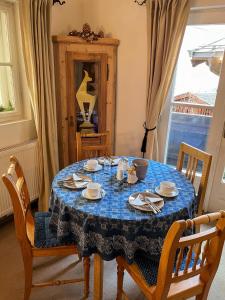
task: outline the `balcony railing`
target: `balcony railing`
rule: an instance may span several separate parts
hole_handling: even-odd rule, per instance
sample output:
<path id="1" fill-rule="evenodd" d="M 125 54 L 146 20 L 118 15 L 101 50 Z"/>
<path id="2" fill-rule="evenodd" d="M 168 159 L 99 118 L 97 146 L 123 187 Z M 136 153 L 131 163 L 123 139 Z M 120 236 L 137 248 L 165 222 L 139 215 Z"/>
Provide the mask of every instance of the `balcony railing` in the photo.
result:
<path id="1" fill-rule="evenodd" d="M 213 112 L 214 107 L 207 105 L 202 105 L 190 103 L 181 103 L 173 102 L 171 109 L 171 118 L 169 140 L 168 144 L 167 159 L 167 163 L 171 165 L 176 165 L 180 144 L 180 143 L 185 142 L 191 145 L 200 149 L 205 150 L 208 136 L 208 133 L 211 123 Z"/>

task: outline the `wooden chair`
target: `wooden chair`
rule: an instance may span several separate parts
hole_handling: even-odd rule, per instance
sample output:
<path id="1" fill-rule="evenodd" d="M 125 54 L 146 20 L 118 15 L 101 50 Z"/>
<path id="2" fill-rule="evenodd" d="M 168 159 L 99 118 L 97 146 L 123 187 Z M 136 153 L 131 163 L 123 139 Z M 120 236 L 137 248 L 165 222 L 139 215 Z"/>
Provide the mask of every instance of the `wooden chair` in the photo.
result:
<path id="1" fill-rule="evenodd" d="M 77 157 L 77 161 L 79 161 L 85 158 L 90 158 L 102 156 L 111 154 L 111 150 L 110 135 L 109 131 L 101 133 L 84 133 L 76 132 Z"/>
<path id="2" fill-rule="evenodd" d="M 185 176 L 193 183 L 194 183 L 195 177 L 197 172 L 196 172 L 199 161 L 201 161 L 203 165 L 202 166 L 202 173 L 200 182 L 197 194 L 198 207 L 197 210 L 197 216 L 202 215 L 203 211 L 203 208 L 204 200 L 206 192 L 208 180 L 211 164 L 212 159 L 212 155 L 184 143 L 181 143 L 178 157 L 176 169 L 182 172 L 185 156 L 186 155 L 188 156 L 187 167 L 185 171 Z"/>
<path id="3" fill-rule="evenodd" d="M 129 265 L 123 257 L 118 257 L 117 260 L 118 265 L 117 300 L 122 299 L 123 295 L 127 300 L 128 298 L 123 289 L 123 280 L 124 268 L 128 272 L 143 292 L 147 299 L 156 300 L 172 299 L 177 300 L 186 299 L 195 296 L 197 300 L 202 300 L 206 299 L 211 285 L 219 264 L 223 247 L 225 236 L 225 211 L 200 216 L 192 220 L 182 220 L 174 222 L 167 234 L 162 250 L 160 261 L 158 265 L 146 258 L 140 257 L 135 259 L 135 263 Z M 216 226 L 206 231 L 188 236 L 182 237 L 182 235 L 186 229 L 192 228 L 196 225 L 205 224 L 216 221 Z"/>
<path id="4" fill-rule="evenodd" d="M 10 160 L 11 163 L 7 173 L 2 176 L 3 181 L 10 195 L 13 207 L 16 235 L 20 245 L 23 259 L 25 276 L 25 285 L 24 300 L 28 300 L 29 299 L 32 287 L 41 287 L 58 285 L 63 284 L 84 282 L 84 299 L 88 297 L 89 291 L 89 279 L 90 259 L 85 257 L 83 261 L 84 267 L 84 278 L 79 278 L 75 279 L 51 281 L 43 283 L 33 284 L 32 281 L 32 263 L 33 257 L 60 256 L 66 256 L 76 254 L 78 254 L 77 249 L 75 245 L 64 245 L 60 244 L 55 235 L 48 229 L 48 225 L 50 218 L 50 213 L 35 213 L 35 219 L 32 215 L 30 207 L 30 198 L 25 178 L 21 166 L 15 157 L 11 155 Z M 82 261 L 79 257 L 79 260 L 75 262 L 75 265 Z"/>

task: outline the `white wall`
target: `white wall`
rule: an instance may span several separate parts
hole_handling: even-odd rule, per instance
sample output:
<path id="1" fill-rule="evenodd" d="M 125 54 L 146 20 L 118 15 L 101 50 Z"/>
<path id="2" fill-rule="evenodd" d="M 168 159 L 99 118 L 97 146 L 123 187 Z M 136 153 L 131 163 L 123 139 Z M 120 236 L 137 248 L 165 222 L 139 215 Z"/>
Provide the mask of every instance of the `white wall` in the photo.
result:
<path id="1" fill-rule="evenodd" d="M 65 5 L 63 5 L 55 4 L 52 9 L 52 35 L 66 34 L 67 35 L 71 30 L 80 28 L 81 21 L 83 18 L 82 4 L 82 0 L 67 0 Z"/>
<path id="2" fill-rule="evenodd" d="M 56 5 L 53 9 L 53 21 L 52 30 L 53 34 L 58 34 L 67 33 L 72 29 L 76 29 L 80 30 L 85 22 L 88 22 L 94 30 L 104 29 L 105 34 L 120 39 L 120 45 L 118 49 L 118 73 L 117 96 L 116 131 L 116 150 L 118 154 L 131 155 L 140 155 L 140 147 L 143 135 L 143 130 L 142 125 L 145 119 L 146 89 L 147 68 L 146 61 L 147 63 L 146 16 L 146 7 L 137 5 L 133 0 L 66 0 L 66 4 L 62 7 Z M 225 5 L 225 0 L 192 0 L 191 6 L 196 10 L 200 7 L 204 7 L 220 5 Z"/>
<path id="3" fill-rule="evenodd" d="M 146 36 L 146 18 L 145 7 L 140 7 L 131 0 L 81 0 L 80 14 L 74 1 L 68 0 L 64 8 L 58 6 L 53 8 L 53 33 L 67 33 L 71 28 L 80 30 L 85 22 L 88 22 L 94 30 L 103 29 L 106 35 L 111 36 L 120 40 L 120 45 L 118 49 L 118 73 L 117 96 L 116 125 L 116 153 L 121 154 L 140 155 L 140 146 L 143 135 L 143 124 L 145 117 L 146 85 L 146 75 L 147 71 L 146 60 L 146 51 L 147 47 Z M 74 18 L 75 26 L 71 25 Z M 63 15 L 66 14 L 66 19 Z"/>
<path id="4" fill-rule="evenodd" d="M 191 5 L 193 8 L 197 8 L 214 7 L 223 6 L 225 5 L 225 1 L 223 0 L 191 0 Z"/>
<path id="5" fill-rule="evenodd" d="M 120 40 L 120 45 L 118 49 L 118 73 L 117 96 L 116 127 L 116 153 L 121 154 L 140 155 L 140 146 L 143 135 L 143 129 L 142 125 L 145 118 L 146 86 L 146 79 L 147 67 L 146 62 L 147 56 L 146 25 L 146 14 L 145 7 L 138 6 L 132 0 L 113 0 L 109 1 L 101 0 L 83 0 L 83 10 L 85 13 L 85 19 L 93 25 L 94 29 L 98 29 L 103 25 L 104 32 Z"/>

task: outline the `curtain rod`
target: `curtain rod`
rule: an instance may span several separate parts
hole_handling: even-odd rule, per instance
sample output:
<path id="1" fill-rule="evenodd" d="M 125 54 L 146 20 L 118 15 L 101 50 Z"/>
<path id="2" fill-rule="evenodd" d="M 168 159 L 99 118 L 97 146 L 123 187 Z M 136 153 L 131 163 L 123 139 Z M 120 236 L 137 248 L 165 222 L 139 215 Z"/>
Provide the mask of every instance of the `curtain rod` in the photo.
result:
<path id="1" fill-rule="evenodd" d="M 141 6 L 145 4 L 146 4 L 147 0 L 135 0 L 134 2 Z M 58 3 L 58 4 L 62 5 L 65 4 L 65 1 L 55 0 L 53 0 L 53 5 Z"/>
<path id="2" fill-rule="evenodd" d="M 207 6 L 191 7 L 191 11 L 196 11 L 209 10 L 224 9 L 225 9 L 225 4 L 223 5 L 215 5 Z"/>

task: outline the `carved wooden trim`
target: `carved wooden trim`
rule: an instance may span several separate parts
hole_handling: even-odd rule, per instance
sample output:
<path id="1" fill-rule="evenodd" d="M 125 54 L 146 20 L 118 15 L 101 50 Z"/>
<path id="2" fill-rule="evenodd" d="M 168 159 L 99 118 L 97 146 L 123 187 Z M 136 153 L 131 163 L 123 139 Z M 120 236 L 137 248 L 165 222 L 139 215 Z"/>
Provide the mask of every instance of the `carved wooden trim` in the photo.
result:
<path id="1" fill-rule="evenodd" d="M 58 36 L 53 36 L 52 39 L 54 43 L 61 43 L 78 44 L 82 44 L 86 45 L 87 43 L 80 37 L 76 36 L 72 36 L 56 35 Z M 94 45 L 104 45 L 113 46 L 117 46 L 119 45 L 119 41 L 118 39 L 110 38 L 106 38 L 106 37 L 92 42 L 91 44 Z"/>
<path id="2" fill-rule="evenodd" d="M 91 29 L 90 25 L 87 23 L 86 22 L 83 26 L 82 31 L 72 30 L 74 31 L 69 32 L 69 36 L 77 36 L 83 39 L 88 42 L 91 42 L 96 41 L 101 38 L 104 38 L 104 32 L 102 31 L 98 31 L 100 32 L 96 33 L 93 31 Z"/>

